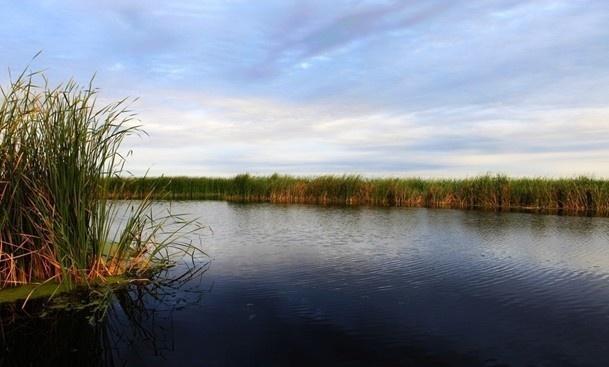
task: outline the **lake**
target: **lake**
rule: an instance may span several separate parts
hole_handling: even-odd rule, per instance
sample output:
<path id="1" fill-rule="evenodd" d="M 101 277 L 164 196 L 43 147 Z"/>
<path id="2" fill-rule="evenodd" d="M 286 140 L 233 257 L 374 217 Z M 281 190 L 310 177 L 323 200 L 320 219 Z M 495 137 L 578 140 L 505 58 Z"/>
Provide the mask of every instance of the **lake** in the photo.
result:
<path id="1" fill-rule="evenodd" d="M 116 297 L 103 325 L 92 323 L 78 312 L 64 312 L 65 316 L 10 320 L 6 309 L 2 314 L 3 347 L 0 367 L 29 361 L 34 365 L 44 361 L 75 365 L 88 360 L 90 365 L 183 366 L 609 366 L 609 218 L 599 218 L 434 209 L 329 207 L 193 201 L 157 204 L 158 208 L 170 205 L 174 211 L 190 213 L 212 228 L 199 239 L 211 260 L 202 273 L 178 284 L 150 292 L 130 291 Z"/>

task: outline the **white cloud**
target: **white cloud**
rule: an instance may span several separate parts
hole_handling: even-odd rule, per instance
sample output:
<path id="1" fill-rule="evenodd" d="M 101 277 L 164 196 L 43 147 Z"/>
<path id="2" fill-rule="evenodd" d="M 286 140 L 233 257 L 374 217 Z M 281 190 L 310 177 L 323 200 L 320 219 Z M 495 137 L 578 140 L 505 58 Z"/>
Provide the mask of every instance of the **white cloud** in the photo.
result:
<path id="1" fill-rule="evenodd" d="M 133 142 L 136 154 L 130 166 L 140 171 L 151 166 L 154 174 L 215 174 L 219 172 L 234 174 L 241 172 L 270 173 L 277 171 L 301 174 L 324 173 L 349 173 L 438 176 L 466 176 L 490 172 L 522 175 L 567 176 L 581 174 L 609 175 L 609 108 L 548 108 L 473 106 L 450 109 L 415 111 L 410 113 L 369 110 L 338 105 L 315 103 L 287 103 L 272 99 L 224 96 L 167 91 L 170 99 L 191 107 L 187 109 L 176 109 L 156 104 L 144 108 L 145 113 L 140 116 L 151 137 Z"/>

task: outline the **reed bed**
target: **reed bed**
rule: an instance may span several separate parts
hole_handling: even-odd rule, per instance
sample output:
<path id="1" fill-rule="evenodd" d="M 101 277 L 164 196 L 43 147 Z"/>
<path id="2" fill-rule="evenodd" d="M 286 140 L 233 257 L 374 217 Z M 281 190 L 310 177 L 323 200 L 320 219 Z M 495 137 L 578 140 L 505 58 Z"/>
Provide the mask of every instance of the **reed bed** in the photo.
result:
<path id="1" fill-rule="evenodd" d="M 543 212 L 584 213 L 604 216 L 609 215 L 609 181 L 584 177 L 565 179 L 527 178 L 512 178 L 500 175 L 494 176 L 488 175 L 464 179 L 379 178 L 367 178 L 360 176 L 339 176 L 295 177 L 275 174 L 271 176 L 252 176 L 245 174 L 229 178 L 197 177 L 155 177 L 133 178 L 116 177 L 110 180 L 110 187 L 124 187 L 121 198 L 138 198 L 153 187 L 159 187 L 166 197 L 178 200 L 209 199 L 250 202 L 295 203 L 341 205 L 363 205 L 409 207 L 426 207 L 499 210 L 525 210 Z"/>
<path id="2" fill-rule="evenodd" d="M 108 277 L 131 274 L 138 276 L 154 267 L 166 263 L 173 247 L 191 251 L 188 243 L 179 238 L 186 232 L 164 230 L 166 223 L 173 225 L 180 220 L 170 213 L 153 218 L 151 211 L 153 184 L 146 193 L 141 192 L 140 201 L 133 203 L 125 212 L 108 198 L 125 195 L 119 185 L 110 185 L 109 178 L 121 175 L 124 159 L 119 148 L 125 137 L 140 132 L 133 120 L 134 116 L 123 100 L 100 107 L 96 102 L 96 90 L 90 85 L 83 87 L 72 81 L 51 88 L 43 74 L 24 72 L 2 89 L 0 104 L 0 288 L 25 284 L 56 282 L 67 288 L 102 281 Z M 191 223 L 181 222 L 180 231 Z M 114 227 L 122 219 L 122 226 Z"/>

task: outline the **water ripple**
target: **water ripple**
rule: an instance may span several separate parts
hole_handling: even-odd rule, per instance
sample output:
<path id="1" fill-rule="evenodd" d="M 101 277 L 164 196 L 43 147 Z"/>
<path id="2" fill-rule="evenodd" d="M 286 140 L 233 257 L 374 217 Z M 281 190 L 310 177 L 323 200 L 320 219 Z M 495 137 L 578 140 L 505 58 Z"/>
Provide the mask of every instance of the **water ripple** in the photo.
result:
<path id="1" fill-rule="evenodd" d="M 228 333 L 236 338 L 248 337 L 251 345 L 239 347 L 242 354 L 269 358 L 276 353 L 297 353 L 294 345 L 307 345 L 329 365 L 383 365 L 371 361 L 385 361 L 389 365 L 424 365 L 609 366 L 608 340 L 609 335 L 609 219 L 505 214 L 448 210 L 361 208 L 325 208 L 310 206 L 245 205 L 216 202 L 183 203 L 182 212 L 193 212 L 214 228 L 214 235 L 205 239 L 206 249 L 215 258 L 207 280 L 216 283 L 213 293 L 206 299 L 207 311 L 189 315 L 189 325 L 175 332 L 188 334 L 212 324 L 201 344 L 210 343 L 208 347 L 197 346 L 197 353 L 212 361 L 219 357 L 213 349 L 226 350 L 212 339 Z M 253 306 L 237 308 L 233 304 Z"/>

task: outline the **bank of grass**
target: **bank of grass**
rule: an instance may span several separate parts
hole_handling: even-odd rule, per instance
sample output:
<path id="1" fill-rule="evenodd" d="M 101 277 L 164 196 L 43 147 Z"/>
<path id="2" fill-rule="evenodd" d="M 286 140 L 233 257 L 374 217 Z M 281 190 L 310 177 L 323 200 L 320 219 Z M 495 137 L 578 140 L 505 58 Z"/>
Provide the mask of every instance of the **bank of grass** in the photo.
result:
<path id="1" fill-rule="evenodd" d="M 512 178 L 500 175 L 488 175 L 464 179 L 379 178 L 367 178 L 360 176 L 339 176 L 295 177 L 275 174 L 271 176 L 253 176 L 245 174 L 229 178 L 197 177 L 180 177 L 114 178 L 110 180 L 110 187 L 121 187 L 120 198 L 140 198 L 153 187 L 164 188 L 158 192 L 175 200 L 208 199 L 251 202 L 297 203 L 342 205 L 358 205 L 455 208 L 470 209 L 525 210 L 544 212 L 586 213 L 597 215 L 609 215 L 609 181 L 585 177 L 565 179 L 530 178 Z"/>
<path id="2" fill-rule="evenodd" d="M 2 89 L 0 98 L 0 288 L 28 285 L 43 289 L 55 287 L 61 290 L 100 283 L 117 276 L 140 276 L 153 268 L 167 266 L 170 254 L 177 250 L 192 251 L 192 246 L 180 236 L 199 228 L 195 223 L 182 220 L 171 214 L 155 217 L 151 214 L 154 185 L 140 193 L 139 200 L 127 206 L 112 202 L 109 198 L 126 195 L 120 185 L 110 185 L 109 178 L 121 175 L 124 159 L 119 147 L 126 137 L 140 132 L 133 122 L 133 115 L 125 105 L 125 100 L 98 107 L 95 89 L 90 85 L 82 87 L 72 81 L 51 88 L 43 74 L 24 72 Z M 165 230 L 165 224 L 171 225 L 176 230 Z"/>

